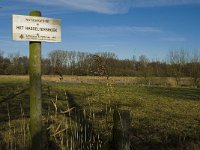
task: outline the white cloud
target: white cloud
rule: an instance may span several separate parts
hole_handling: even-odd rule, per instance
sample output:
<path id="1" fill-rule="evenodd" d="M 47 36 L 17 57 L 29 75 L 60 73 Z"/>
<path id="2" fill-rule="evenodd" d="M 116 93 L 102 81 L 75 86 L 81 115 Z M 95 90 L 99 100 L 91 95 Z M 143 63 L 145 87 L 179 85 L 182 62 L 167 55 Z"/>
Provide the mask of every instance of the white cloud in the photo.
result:
<path id="1" fill-rule="evenodd" d="M 26 6 L 20 6 L 18 5 L 19 3 L 18 4 L 13 6 L 5 5 L 5 7 L 2 3 L 2 8 L 0 8 L 0 17 L 6 17 L 11 16 L 12 13 L 19 11 L 23 11 L 28 9 L 28 7 Z"/>
<path id="2" fill-rule="evenodd" d="M 105 44 L 99 46 L 101 47 L 115 47 L 116 45 L 111 43 L 109 44 Z"/>
<path id="3" fill-rule="evenodd" d="M 162 40 L 170 42 L 186 42 L 187 41 L 186 38 L 182 37 L 166 37 L 168 38 L 163 38 Z"/>
<path id="4" fill-rule="evenodd" d="M 124 13 L 128 12 L 130 8 L 135 7 L 146 7 L 165 6 L 176 5 L 195 4 L 200 4 L 200 0 L 55 0 L 36 0 L 33 2 L 45 5 L 53 5 L 53 6 L 57 5 L 66 7 L 69 9 L 81 11 L 89 11 L 107 14 L 117 14 Z"/>
<path id="5" fill-rule="evenodd" d="M 93 33 L 97 34 L 104 33 L 102 34 L 119 33 L 125 34 L 130 33 L 137 33 L 135 32 L 142 33 L 160 33 L 164 32 L 160 29 L 155 27 L 148 27 L 132 26 L 96 26 L 82 27 L 77 26 L 73 27 L 66 27 L 67 32 L 80 33 Z"/>
<path id="6" fill-rule="evenodd" d="M 77 10 L 82 11 L 89 11 L 101 13 L 109 14 L 126 13 L 129 9 L 131 5 L 131 0 L 56 0 L 58 1 L 52 0 L 42 0 L 44 1 L 39 0 L 35 0 L 34 2 L 46 5 L 55 5 L 64 6 L 68 8 L 69 9 Z"/>
<path id="7" fill-rule="evenodd" d="M 0 16 L 1 17 L 9 16 L 11 14 L 9 13 L 1 13 Z"/>
<path id="8" fill-rule="evenodd" d="M 200 4 L 200 0 L 132 0 L 132 7 L 148 7 L 163 6 L 178 5 L 194 4 Z"/>

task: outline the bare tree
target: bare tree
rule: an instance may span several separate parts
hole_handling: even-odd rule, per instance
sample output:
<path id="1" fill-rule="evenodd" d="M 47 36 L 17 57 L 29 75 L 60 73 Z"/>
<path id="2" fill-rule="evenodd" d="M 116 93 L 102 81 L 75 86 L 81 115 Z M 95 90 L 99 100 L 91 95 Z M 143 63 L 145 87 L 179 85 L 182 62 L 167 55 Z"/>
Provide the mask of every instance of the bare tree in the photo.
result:
<path id="1" fill-rule="evenodd" d="M 178 86 L 181 78 L 182 76 L 183 78 L 183 71 L 184 67 L 189 60 L 189 55 L 187 51 L 183 49 L 179 50 L 170 51 L 168 58 L 170 64 L 171 64 L 170 70 L 172 73 L 172 77 L 173 75 L 176 79 L 176 83 Z"/>
<path id="2" fill-rule="evenodd" d="M 63 80 L 63 75 L 65 71 L 66 61 L 67 63 L 67 58 L 68 54 L 64 51 L 60 50 L 56 50 L 49 53 L 49 58 L 55 74 L 58 74 L 60 76 L 60 80 Z"/>
<path id="3" fill-rule="evenodd" d="M 140 55 L 139 58 L 139 69 L 141 72 L 141 74 L 144 78 L 146 82 L 145 84 L 151 85 L 149 84 L 151 84 L 152 72 L 153 70 L 151 66 L 149 65 L 150 63 L 149 59 L 144 55 Z"/>
<path id="4" fill-rule="evenodd" d="M 193 86 L 199 87 L 200 85 L 200 55 L 198 51 L 194 51 L 191 57 L 190 68 L 190 75 L 193 80 Z"/>

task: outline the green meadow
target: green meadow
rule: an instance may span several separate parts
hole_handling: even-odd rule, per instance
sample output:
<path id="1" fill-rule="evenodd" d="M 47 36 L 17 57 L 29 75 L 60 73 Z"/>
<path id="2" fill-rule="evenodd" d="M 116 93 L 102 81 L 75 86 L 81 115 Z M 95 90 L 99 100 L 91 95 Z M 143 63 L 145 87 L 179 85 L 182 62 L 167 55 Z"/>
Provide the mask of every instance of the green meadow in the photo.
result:
<path id="1" fill-rule="evenodd" d="M 83 129 L 88 123 L 93 133 L 97 138 L 98 145 L 96 149 L 109 149 L 109 145 L 112 139 L 112 133 L 113 121 L 112 117 L 114 109 L 123 110 L 129 110 L 131 117 L 130 137 L 132 149 L 140 150 L 143 149 L 167 149 L 196 150 L 200 149 L 200 92 L 198 88 L 180 87 L 150 86 L 131 84 L 116 83 L 109 80 L 105 82 L 88 83 L 82 82 L 78 83 L 74 82 L 61 81 L 57 82 L 43 79 L 42 91 L 43 113 L 44 143 L 49 143 L 45 145 L 49 149 L 62 149 L 71 148 L 76 149 L 76 142 L 82 140 L 81 135 Z M 29 108 L 28 77 L 8 76 L 0 76 L 0 149 L 28 149 L 30 141 L 29 124 Z M 85 120 L 79 118 L 82 116 Z"/>

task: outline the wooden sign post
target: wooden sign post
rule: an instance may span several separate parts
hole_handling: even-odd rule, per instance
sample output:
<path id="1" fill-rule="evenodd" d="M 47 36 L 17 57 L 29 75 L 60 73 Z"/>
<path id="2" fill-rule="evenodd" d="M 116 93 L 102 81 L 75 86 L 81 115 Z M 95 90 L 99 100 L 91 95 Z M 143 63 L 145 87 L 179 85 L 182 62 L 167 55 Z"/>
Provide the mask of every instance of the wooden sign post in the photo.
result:
<path id="1" fill-rule="evenodd" d="M 29 44 L 29 68 L 30 96 L 30 122 L 31 142 L 31 149 L 34 150 L 42 150 L 42 109 L 41 90 L 41 42 L 35 42 L 30 41 Z M 30 16 L 41 16 L 41 13 L 38 11 L 32 11 L 31 13 L 30 11 Z"/>
<path id="2" fill-rule="evenodd" d="M 29 15 L 30 16 L 17 15 L 13 15 L 12 20 L 12 22 L 13 40 L 22 41 L 29 41 L 29 63 L 30 97 L 30 122 L 31 144 L 31 149 L 34 150 L 41 150 L 43 149 L 42 144 L 42 103 L 41 92 L 42 88 L 41 81 L 41 41 L 48 42 L 61 42 L 61 24 L 60 26 L 61 20 L 59 19 L 55 19 L 43 17 L 41 17 L 41 12 L 39 11 L 31 11 Z"/>

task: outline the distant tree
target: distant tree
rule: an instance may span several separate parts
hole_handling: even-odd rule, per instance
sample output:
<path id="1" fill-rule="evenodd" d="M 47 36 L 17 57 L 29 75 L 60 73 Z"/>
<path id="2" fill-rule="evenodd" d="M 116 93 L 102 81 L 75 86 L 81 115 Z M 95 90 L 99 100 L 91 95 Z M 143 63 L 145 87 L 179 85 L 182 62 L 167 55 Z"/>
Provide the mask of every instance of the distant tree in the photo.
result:
<path id="1" fill-rule="evenodd" d="M 180 79 L 180 78 L 184 76 L 183 71 L 184 68 L 189 59 L 189 55 L 187 51 L 183 49 L 179 50 L 170 51 L 168 60 L 171 65 L 170 72 L 171 70 L 172 76 L 174 76 L 176 79 L 176 84 L 179 85 Z"/>
<path id="2" fill-rule="evenodd" d="M 7 66 L 8 64 L 9 62 L 9 67 L 8 65 L 6 71 L 7 74 L 11 74 L 20 75 L 28 74 L 28 62 L 29 64 L 28 57 L 26 56 L 20 56 L 20 54 L 18 53 L 11 53 L 13 54 L 9 54 L 8 58 L 5 59 L 7 59 L 6 62 Z M 9 58 L 9 61 L 8 60 Z"/>
<path id="3" fill-rule="evenodd" d="M 72 75 L 74 75 L 76 66 L 76 61 L 77 63 L 76 59 L 76 55 L 77 57 L 76 52 L 77 51 L 68 51 L 68 61 L 70 73 Z"/>
<path id="4" fill-rule="evenodd" d="M 4 62 L 3 51 L 0 50 L 0 74 L 4 74 L 4 64 L 3 66 Z"/>
<path id="5" fill-rule="evenodd" d="M 101 53 L 95 53 L 94 55 L 90 55 L 92 56 L 91 58 L 90 69 L 90 73 L 92 73 L 94 75 L 106 76 L 108 77 L 116 72 L 117 58 L 116 54 L 114 53 L 107 52 L 103 52 Z"/>
<path id="6" fill-rule="evenodd" d="M 42 69 L 42 74 L 47 75 L 53 74 L 53 72 L 50 59 L 46 58 L 42 58 L 42 65 L 41 63 Z"/>
<path id="7" fill-rule="evenodd" d="M 10 60 L 8 58 L 4 58 L 2 65 L 1 63 L 2 67 L 2 74 L 8 75 L 11 74 L 9 70 L 9 67 L 11 64 Z"/>
<path id="8" fill-rule="evenodd" d="M 200 55 L 198 51 L 194 51 L 191 57 L 189 68 L 190 68 L 190 75 L 193 80 L 193 85 L 196 86 L 200 86 Z"/>
<path id="9" fill-rule="evenodd" d="M 106 71 L 105 66 L 103 59 L 103 57 L 102 57 L 97 54 L 96 54 L 92 56 L 92 61 L 90 67 L 90 71 L 93 75 L 102 76 L 106 75 Z"/>
<path id="10" fill-rule="evenodd" d="M 81 52 L 77 52 L 77 56 L 75 68 L 75 73 L 78 75 L 89 75 L 89 68 L 91 61 L 91 55 L 89 53 Z"/>
<path id="11" fill-rule="evenodd" d="M 65 51 L 59 50 L 55 50 L 51 52 L 48 55 L 48 57 L 50 61 L 53 71 L 53 74 L 55 74 L 59 75 L 61 80 L 63 79 L 63 74 L 65 74 L 66 70 L 66 65 L 68 58 L 68 53 Z"/>
<path id="12" fill-rule="evenodd" d="M 142 73 L 143 76 L 146 76 L 147 72 L 145 72 L 148 66 L 149 60 L 145 55 L 140 55 L 139 58 L 139 69 Z"/>

